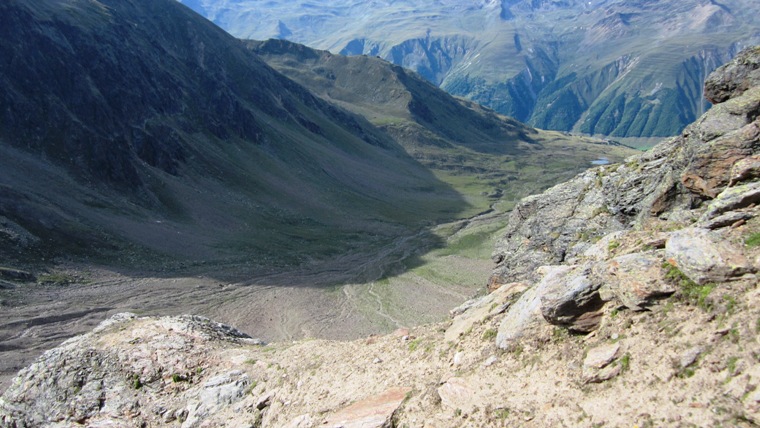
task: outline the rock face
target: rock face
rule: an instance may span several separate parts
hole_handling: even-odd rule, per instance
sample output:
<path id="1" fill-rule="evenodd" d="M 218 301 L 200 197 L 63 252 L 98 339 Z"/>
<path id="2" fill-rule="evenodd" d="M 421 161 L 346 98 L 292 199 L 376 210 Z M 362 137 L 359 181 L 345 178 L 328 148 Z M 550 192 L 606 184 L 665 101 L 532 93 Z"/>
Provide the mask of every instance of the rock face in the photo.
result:
<path id="1" fill-rule="evenodd" d="M 736 60 L 712 74 L 706 84 L 706 93 L 720 103 L 684 131 L 682 135 L 660 144 L 648 152 L 627 159 L 625 164 L 598 167 L 541 194 L 523 199 L 511 213 L 506 233 L 497 244 L 493 257 L 497 265 L 489 281 L 491 285 L 519 281 L 536 284 L 506 312 L 496 343 L 505 349 L 511 339 L 522 335 L 525 328 L 535 329 L 539 321 L 534 310 L 540 300 L 540 311 L 546 321 L 578 331 L 591 331 L 598 325 L 597 313 L 606 301 L 614 301 L 632 310 L 644 310 L 663 298 L 679 291 L 663 266 L 666 262 L 698 285 L 755 277 L 760 267 L 740 244 L 729 242 L 727 228 L 740 226 L 756 216 L 760 195 L 756 163 L 760 147 L 760 88 L 757 81 L 760 48 L 751 48 L 741 53 Z M 685 227 L 695 223 L 703 228 Z"/>
<path id="2" fill-rule="evenodd" d="M 26 427 L 81 423 L 106 425 L 119 420 L 125 415 L 142 416 L 154 423 L 180 421 L 186 427 L 223 420 L 219 416 L 234 407 L 247 393 L 251 380 L 241 371 L 223 370 L 209 378 L 205 373 L 219 364 L 214 351 L 227 345 L 257 346 L 263 344 L 233 328 L 201 317 L 191 316 L 170 317 L 147 322 L 125 312 L 103 322 L 91 333 L 68 340 L 59 347 L 45 353 L 30 367 L 22 371 L 0 401 L 0 426 Z M 180 402 L 171 397 L 179 392 L 186 393 Z M 132 327 L 128 334 L 119 335 L 127 326 Z M 156 394 L 161 389 L 165 394 Z"/>

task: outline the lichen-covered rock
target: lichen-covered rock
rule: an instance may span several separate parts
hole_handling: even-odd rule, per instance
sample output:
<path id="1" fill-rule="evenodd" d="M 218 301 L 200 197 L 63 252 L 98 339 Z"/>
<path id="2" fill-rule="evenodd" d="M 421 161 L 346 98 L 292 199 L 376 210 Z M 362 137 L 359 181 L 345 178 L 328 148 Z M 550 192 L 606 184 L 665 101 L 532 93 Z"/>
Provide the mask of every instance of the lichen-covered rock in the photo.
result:
<path id="1" fill-rule="evenodd" d="M 616 257 L 600 265 L 600 274 L 604 280 L 606 289 L 619 299 L 622 304 L 632 310 L 642 310 L 648 308 L 658 299 L 673 294 L 676 290 L 665 281 L 661 267 L 664 259 L 662 250 L 639 253 L 634 253 Z"/>
<path id="2" fill-rule="evenodd" d="M 205 380 L 207 369 L 219 365 L 213 351 L 224 344 L 249 345 L 256 343 L 250 337 L 231 327 L 197 316 L 168 317 L 156 319 L 141 319 L 132 314 L 118 314 L 102 323 L 90 333 L 73 338 L 45 353 L 29 367 L 21 371 L 0 400 L 0 427 L 25 427 L 86 424 L 92 426 L 124 426 L 124 421 L 136 419 L 155 425 L 179 419 L 185 422 L 182 427 L 197 426 L 204 422 L 213 424 L 218 413 L 226 411 L 230 404 L 241 399 L 249 383 L 246 375 L 232 371 Z"/>
<path id="3" fill-rule="evenodd" d="M 592 245 L 594 241 L 619 231 L 644 228 L 663 220 L 682 225 L 690 224 L 700 218 L 696 209 L 707 199 L 716 198 L 700 220 L 700 225 L 716 229 L 746 219 L 746 215 L 728 217 L 712 222 L 714 218 L 728 212 L 760 202 L 760 193 L 756 190 L 757 182 L 749 182 L 756 173 L 752 161 L 760 152 L 760 90 L 757 66 L 760 48 L 753 48 L 742 53 L 735 61 L 712 74 L 707 83 L 707 91 L 715 102 L 720 102 L 677 137 L 663 142 L 646 152 L 626 160 L 625 164 L 599 167 L 583 173 L 566 183 L 553 187 L 542 194 L 523 199 L 510 215 L 506 232 L 496 245 L 492 258 L 497 262 L 489 283 L 508 283 L 514 281 L 538 282 L 536 267 L 563 263 L 576 264 L 585 258 L 599 260 L 610 256 L 604 248 Z M 639 308 L 651 297 L 670 292 L 651 281 L 648 286 L 638 280 L 632 287 L 617 288 L 617 292 L 628 307 Z M 638 268 L 631 267 L 631 273 L 620 271 L 618 266 L 615 274 L 634 277 Z M 654 275 L 656 269 L 638 266 Z"/>
<path id="4" fill-rule="evenodd" d="M 527 288 L 526 284 L 518 283 L 504 285 L 492 293 L 477 299 L 470 300 L 456 309 L 452 311 L 453 320 L 451 326 L 446 329 L 445 338 L 446 341 L 455 341 L 475 324 L 481 322 L 491 316 L 502 313 L 509 308 L 515 298 Z"/>
<path id="5" fill-rule="evenodd" d="M 705 82 L 705 97 L 710 101 L 715 104 L 723 102 L 733 97 L 740 95 L 749 88 L 760 85 L 760 47 L 753 47 L 740 52 L 734 60 L 727 64 L 719 68 L 708 76 Z"/>
<path id="6" fill-rule="evenodd" d="M 694 282 L 701 285 L 711 282 L 724 282 L 745 274 L 755 272 L 756 268 L 752 264 L 744 255 L 742 251 L 732 245 L 715 232 L 698 228 L 686 228 L 672 233 L 666 244 L 666 256 L 670 262 Z"/>
<path id="7" fill-rule="evenodd" d="M 715 200 L 711 201 L 706 210 L 700 218 L 700 222 L 708 222 L 726 213 L 748 207 L 749 206 L 760 203 L 760 181 L 738 185 L 734 187 L 730 187 L 718 195 Z"/>
<path id="8" fill-rule="evenodd" d="M 735 164 L 749 157 L 760 150 L 760 121 L 755 121 L 737 130 L 728 133 L 697 148 L 688 165 L 681 175 L 681 181 L 686 188 L 695 193 L 711 198 L 715 197 L 722 192 L 732 179 L 732 173 Z"/>
<path id="9" fill-rule="evenodd" d="M 729 185 L 731 186 L 744 181 L 748 181 L 760 179 L 760 155 L 753 155 L 737 161 L 732 168 Z"/>

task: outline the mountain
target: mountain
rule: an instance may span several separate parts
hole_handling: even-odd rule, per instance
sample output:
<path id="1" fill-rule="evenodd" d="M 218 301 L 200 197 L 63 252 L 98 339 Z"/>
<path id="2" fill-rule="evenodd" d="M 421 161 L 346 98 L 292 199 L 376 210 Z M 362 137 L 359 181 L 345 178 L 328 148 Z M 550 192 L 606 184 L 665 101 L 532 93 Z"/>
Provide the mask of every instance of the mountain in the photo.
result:
<path id="1" fill-rule="evenodd" d="M 468 198 L 478 213 L 495 204 L 504 205 L 503 201 L 514 201 L 528 194 L 538 192 L 579 172 L 601 158 L 618 159 L 633 153 L 630 149 L 603 140 L 582 138 L 535 129 L 466 100 L 454 97 L 421 78 L 418 74 L 375 57 L 337 55 L 282 40 L 246 41 L 248 47 L 271 66 L 304 86 L 321 98 L 362 116 L 390 135 L 413 157 Z M 474 187 L 491 196 L 486 201 L 472 202 Z"/>
<path id="2" fill-rule="evenodd" d="M 0 237 L 3 257 L 23 264 L 61 255 L 77 254 L 135 265 L 161 267 L 164 262 L 174 260 L 200 261 L 233 259 L 259 266 L 291 265 L 389 239 L 440 219 L 454 217 L 467 206 L 460 196 L 404 152 L 392 138 L 362 118 L 326 102 L 269 67 L 240 42 L 176 1 L 46 1 L 14 0 L 0 4 L 0 87 L 0 196 Z"/>
<path id="3" fill-rule="evenodd" d="M 346 58 L 283 43 L 282 56 L 234 38 L 176 1 L 14 0 L 0 3 L 0 290 L 0 386 L 41 351 L 90 328 L 108 316 L 125 311 L 153 314 L 196 313 L 254 331 L 266 340 L 311 337 L 350 338 L 443 318 L 451 306 L 471 295 L 482 285 L 474 272 L 486 273 L 490 266 L 488 237 L 504 226 L 504 214 L 521 196 L 546 188 L 598 162 L 617 161 L 632 153 L 631 149 L 600 140 L 536 130 L 469 102 L 458 100 L 411 73 L 376 58 Z M 256 52 L 296 79 L 300 84 L 269 67 Z M 381 96 L 393 92 L 398 96 L 365 101 L 374 89 Z M 320 71 L 334 74 L 335 79 L 316 79 Z M 288 71 L 277 62 L 295 61 Z"/>
<path id="4" fill-rule="evenodd" d="M 705 94 L 716 105 L 681 134 L 623 163 L 599 166 L 519 203 L 495 252 L 499 265 L 492 276 L 491 293 L 469 301 L 451 311 L 452 320 L 349 341 L 307 340 L 266 344 L 233 327 L 194 315 L 149 317 L 128 313 L 115 314 L 88 333 L 72 338 L 21 370 L 0 400 L 0 427 L 53 425 L 130 426 L 372 427 L 551 426 L 757 426 L 760 422 L 760 363 L 758 359 L 760 244 L 760 47 L 749 49 L 708 77 Z"/>
<path id="5" fill-rule="evenodd" d="M 760 27 L 753 18 L 760 10 L 757 2 L 746 0 L 633 1 L 613 0 L 579 1 L 491 0 L 465 3 L 449 0 L 422 4 L 414 1 L 375 1 L 371 3 L 351 1 L 259 2 L 248 0 L 186 0 L 182 1 L 237 37 L 258 39 L 281 38 L 342 54 L 378 56 L 411 69 L 452 94 L 462 96 L 540 128 L 637 139 L 675 135 L 710 107 L 701 95 L 701 85 L 707 74 L 746 46 L 760 41 Z"/>

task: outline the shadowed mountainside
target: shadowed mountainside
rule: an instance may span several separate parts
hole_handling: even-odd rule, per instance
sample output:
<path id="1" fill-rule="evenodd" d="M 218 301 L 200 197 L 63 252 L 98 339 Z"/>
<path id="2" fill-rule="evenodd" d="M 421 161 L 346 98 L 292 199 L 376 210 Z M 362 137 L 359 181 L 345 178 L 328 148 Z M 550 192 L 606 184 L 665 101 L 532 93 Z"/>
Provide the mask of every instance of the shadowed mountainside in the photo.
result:
<path id="1" fill-rule="evenodd" d="M 309 257 L 320 257 L 392 237 L 442 218 L 451 218 L 467 206 L 460 196 L 405 153 L 390 137 L 362 118 L 327 103 L 270 68 L 236 40 L 176 1 L 74 1 L 70 2 L 13 0 L 0 5 L 0 142 L 0 215 L 4 256 L 14 261 L 72 253 L 95 255 L 110 251 L 126 263 L 125 249 L 143 249 L 191 260 L 236 257 L 260 264 L 296 264 Z"/>

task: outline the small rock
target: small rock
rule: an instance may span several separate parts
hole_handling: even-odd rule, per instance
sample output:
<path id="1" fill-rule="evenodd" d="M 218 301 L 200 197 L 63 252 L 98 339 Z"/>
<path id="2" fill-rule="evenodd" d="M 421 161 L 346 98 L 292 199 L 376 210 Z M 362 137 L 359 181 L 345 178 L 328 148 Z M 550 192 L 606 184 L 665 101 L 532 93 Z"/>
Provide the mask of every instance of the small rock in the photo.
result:
<path id="1" fill-rule="evenodd" d="M 388 426 L 393 415 L 406 398 L 406 395 L 412 390 L 409 388 L 398 387 L 391 388 L 380 394 L 363 399 L 345 408 L 330 416 L 324 424 L 329 427 L 354 428 L 379 428 Z"/>
<path id="2" fill-rule="evenodd" d="M 453 364 L 456 366 L 458 366 L 462 364 L 464 357 L 464 353 L 460 351 L 455 354 L 453 358 Z"/>
<path id="3" fill-rule="evenodd" d="M 706 211 L 700 219 L 700 223 L 704 223 L 724 213 L 747 207 L 753 204 L 760 203 L 760 181 L 757 181 L 729 188 L 721 193 L 711 202 Z"/>
<path id="4" fill-rule="evenodd" d="M 259 410 L 263 410 L 265 408 L 270 406 L 274 397 L 274 393 L 272 392 L 268 392 L 263 395 L 259 397 L 256 401 L 255 407 Z"/>
<path id="5" fill-rule="evenodd" d="M 732 166 L 729 186 L 732 186 L 740 182 L 747 181 L 760 178 L 760 155 L 757 154 L 740 160 Z"/>
<path id="6" fill-rule="evenodd" d="M 499 359 L 495 356 L 492 356 L 488 358 L 483 364 L 484 367 L 489 367 L 496 363 L 498 360 Z"/>
<path id="7" fill-rule="evenodd" d="M 596 329 L 601 319 L 600 309 L 605 303 L 598 293 L 601 283 L 591 272 L 591 264 L 577 267 L 565 267 L 553 270 L 543 278 L 541 282 L 542 292 L 540 296 L 540 307 L 543 317 L 550 323 L 563 326 L 578 332 L 589 332 Z"/>
<path id="8" fill-rule="evenodd" d="M 618 343 L 601 346 L 589 350 L 583 364 L 584 368 L 591 368 L 600 369 L 610 364 L 618 355 L 620 351 L 620 344 Z"/>
<path id="9" fill-rule="evenodd" d="M 712 230 L 730 226 L 734 227 L 737 222 L 743 222 L 753 217 L 754 215 L 748 212 L 742 212 L 732 211 L 703 222 L 698 223 L 697 226 L 703 228 Z"/>
<path id="10" fill-rule="evenodd" d="M 438 388 L 438 393 L 441 399 L 441 403 L 445 406 L 452 409 L 460 409 L 466 413 L 471 412 L 479 403 L 476 397 L 476 390 L 466 379 L 455 377 L 446 381 L 442 386 Z"/>
<path id="11" fill-rule="evenodd" d="M 383 360 L 378 357 L 376 357 L 375 359 L 374 357 L 373 363 L 375 364 L 379 364 L 383 362 Z"/>
<path id="12" fill-rule="evenodd" d="M 588 371 L 584 373 L 583 379 L 585 383 L 600 383 L 611 379 L 619 375 L 622 370 L 621 366 L 616 364 L 617 365 L 611 365 L 597 371 Z"/>
<path id="13" fill-rule="evenodd" d="M 695 363 L 699 356 L 704 352 L 703 348 L 698 346 L 690 349 L 685 352 L 680 358 L 680 366 L 682 369 L 690 366 Z"/>
<path id="14" fill-rule="evenodd" d="M 446 330 L 444 339 L 448 342 L 458 340 L 461 335 L 472 328 L 475 323 L 502 312 L 508 308 L 514 296 L 524 291 L 528 287 L 521 283 L 511 283 L 503 286 L 494 292 L 490 294 L 477 299 L 474 299 L 452 312 L 454 318 L 450 327 Z"/>
<path id="15" fill-rule="evenodd" d="M 410 333 L 409 329 L 405 328 L 401 327 L 403 328 L 399 328 L 393 332 L 393 336 L 398 337 L 403 337 L 407 336 L 407 338 L 410 334 Z"/>
<path id="16" fill-rule="evenodd" d="M 314 426 L 314 422 L 312 418 L 309 414 L 305 414 L 299 416 L 295 418 L 281 428 L 305 428 Z"/>
<path id="17" fill-rule="evenodd" d="M 662 263 L 661 250 L 643 253 L 635 253 L 617 257 L 604 264 L 600 265 L 601 269 L 600 276 L 606 280 L 605 288 L 609 289 L 620 301 L 623 305 L 632 310 L 643 310 L 651 305 L 658 299 L 673 294 L 676 289 L 664 281 L 661 267 Z"/>

